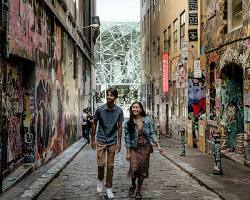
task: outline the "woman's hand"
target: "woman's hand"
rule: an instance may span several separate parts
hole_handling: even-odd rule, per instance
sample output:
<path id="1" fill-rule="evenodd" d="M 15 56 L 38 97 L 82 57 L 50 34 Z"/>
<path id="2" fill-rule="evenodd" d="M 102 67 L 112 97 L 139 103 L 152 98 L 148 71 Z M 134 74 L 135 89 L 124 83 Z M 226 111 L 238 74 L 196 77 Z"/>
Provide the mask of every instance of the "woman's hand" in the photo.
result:
<path id="1" fill-rule="evenodd" d="M 161 155 L 164 156 L 165 154 L 159 143 L 160 142 L 157 142 L 155 143 Z"/>
<path id="2" fill-rule="evenodd" d="M 126 158 L 127 161 L 130 161 L 131 157 L 131 154 L 129 153 L 127 153 Z"/>
<path id="3" fill-rule="evenodd" d="M 158 149 L 160 153 L 160 154 L 164 156 L 165 154 L 163 149 L 159 146 L 158 145 Z"/>

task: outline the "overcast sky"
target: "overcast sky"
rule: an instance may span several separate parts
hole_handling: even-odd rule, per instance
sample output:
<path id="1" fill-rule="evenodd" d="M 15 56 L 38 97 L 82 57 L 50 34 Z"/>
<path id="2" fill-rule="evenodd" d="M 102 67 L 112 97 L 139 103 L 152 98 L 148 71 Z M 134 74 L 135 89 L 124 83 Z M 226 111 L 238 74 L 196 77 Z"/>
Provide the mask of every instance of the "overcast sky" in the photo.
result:
<path id="1" fill-rule="evenodd" d="M 140 0 L 97 0 L 97 14 L 100 18 L 101 23 L 102 22 L 139 22 L 140 20 Z"/>

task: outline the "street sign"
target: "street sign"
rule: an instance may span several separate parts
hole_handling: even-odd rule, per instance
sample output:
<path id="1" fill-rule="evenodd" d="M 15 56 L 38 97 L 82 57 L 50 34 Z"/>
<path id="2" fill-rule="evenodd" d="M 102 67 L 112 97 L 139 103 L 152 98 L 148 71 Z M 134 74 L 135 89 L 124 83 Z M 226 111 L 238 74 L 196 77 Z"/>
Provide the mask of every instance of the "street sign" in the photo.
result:
<path id="1" fill-rule="evenodd" d="M 188 42 L 186 41 L 184 42 L 182 42 L 181 45 L 181 58 L 182 62 L 186 62 L 184 61 L 187 60 L 188 56 Z"/>
<path id="2" fill-rule="evenodd" d="M 198 10 L 198 5 L 197 0 L 188 0 L 189 10 Z"/>
<path id="3" fill-rule="evenodd" d="M 198 25 L 198 13 L 189 13 L 189 25 Z"/>
<path id="4" fill-rule="evenodd" d="M 190 29 L 189 31 L 188 29 L 189 41 L 197 41 L 198 40 L 198 36 L 197 29 Z"/>

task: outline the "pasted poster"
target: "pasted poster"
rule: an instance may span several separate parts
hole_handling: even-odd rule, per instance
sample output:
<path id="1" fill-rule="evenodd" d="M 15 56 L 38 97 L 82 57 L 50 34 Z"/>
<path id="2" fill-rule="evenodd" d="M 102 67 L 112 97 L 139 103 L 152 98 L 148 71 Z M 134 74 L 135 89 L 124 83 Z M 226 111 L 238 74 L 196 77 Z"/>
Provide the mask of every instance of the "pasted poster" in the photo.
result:
<path id="1" fill-rule="evenodd" d="M 187 80 L 187 76 L 185 66 L 182 62 L 179 62 L 176 66 L 176 87 L 178 88 L 182 88 L 186 87 Z"/>

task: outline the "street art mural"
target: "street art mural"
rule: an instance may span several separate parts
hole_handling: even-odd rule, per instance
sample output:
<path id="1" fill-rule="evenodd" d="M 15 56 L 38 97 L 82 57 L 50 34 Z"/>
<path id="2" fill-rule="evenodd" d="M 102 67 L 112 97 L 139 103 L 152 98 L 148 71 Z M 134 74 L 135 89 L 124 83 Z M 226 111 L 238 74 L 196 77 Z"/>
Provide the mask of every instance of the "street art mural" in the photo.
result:
<path id="1" fill-rule="evenodd" d="M 48 52 L 50 37 L 51 39 L 51 22 L 47 12 L 43 5 L 41 7 L 41 2 L 36 0 L 32 1 L 16 0 L 10 0 L 9 3 L 9 45 L 9 49 L 10 53 L 29 59 L 32 59 L 33 55 L 34 49 L 38 49 L 40 51 L 44 52 Z"/>
<path id="2" fill-rule="evenodd" d="M 36 161 L 39 165 L 47 161 L 61 153 L 67 146 L 67 138 L 65 137 L 64 116 L 62 97 L 62 71 L 60 63 L 55 61 L 53 57 L 48 57 L 47 55 L 37 51 L 36 60 L 37 58 L 36 75 L 36 116 L 35 118 L 36 136 L 37 137 L 36 142 L 37 149 L 36 156 Z M 67 80 L 64 81 L 67 82 Z"/>
<path id="3" fill-rule="evenodd" d="M 35 138 L 36 134 L 34 124 L 35 126 L 34 118 L 35 120 L 35 84 L 31 84 L 29 87 L 31 88 L 29 89 L 25 89 L 24 100 L 24 109 L 23 128 L 24 139 L 23 148 L 23 155 L 25 159 L 26 162 L 35 162 L 35 154 L 34 156 L 35 149 L 34 151 L 35 143 Z"/>
<path id="4" fill-rule="evenodd" d="M 221 72 L 222 79 L 221 90 L 220 89 L 221 97 L 221 123 L 224 127 L 224 131 L 227 138 L 225 145 L 229 148 L 228 151 L 234 151 L 235 145 L 236 134 L 243 133 L 244 131 L 244 122 L 243 99 L 243 71 L 240 67 L 233 63 L 225 65 Z M 237 76 L 234 75 L 237 73 Z"/>
<path id="5" fill-rule="evenodd" d="M 237 150 L 237 135 L 244 133 L 244 120 L 246 125 L 246 131 L 249 117 L 247 116 L 248 110 L 248 88 L 247 84 L 248 76 L 248 71 L 250 68 L 249 59 L 250 51 L 249 53 L 250 40 L 248 39 L 246 40 L 240 41 L 227 46 L 223 51 L 216 51 L 210 54 L 208 58 L 208 63 L 213 62 L 216 64 L 212 77 L 214 76 L 214 86 L 216 90 L 215 101 L 215 105 L 216 119 L 213 120 L 219 119 L 221 127 L 220 131 L 222 135 L 222 148 L 228 151 L 235 151 L 235 147 Z M 212 111 L 214 110 L 210 110 L 210 116 Z M 209 139 L 212 140 L 212 135 Z M 232 37 L 236 37 L 234 34 Z M 210 86 L 210 91 L 212 88 Z M 210 98 L 210 103 L 212 101 Z M 210 96 L 211 99 L 211 93 Z"/>
<path id="6" fill-rule="evenodd" d="M 76 66 L 74 58 L 74 51 L 75 53 L 74 46 L 72 40 L 64 35 L 63 43 L 63 47 L 68 47 L 66 48 L 62 48 L 64 49 L 63 56 L 65 58 L 62 63 L 62 72 L 64 79 L 68 81 L 63 83 L 63 95 L 62 93 L 63 102 L 65 109 L 64 113 L 65 123 L 65 132 L 68 143 L 71 144 L 78 138 L 77 133 L 77 126 L 79 115 L 80 115 L 78 101 L 79 103 L 78 92 L 77 81 L 71 78 L 74 76 L 74 70 L 78 69 L 78 66 L 76 69 Z"/>
<path id="7" fill-rule="evenodd" d="M 205 79 L 204 78 L 202 79 L 189 79 L 188 82 L 188 108 L 189 118 L 194 120 L 197 121 L 200 116 L 206 112 L 206 99 L 205 92 L 206 94 L 204 83 Z"/>
<path id="8" fill-rule="evenodd" d="M 205 81 L 204 75 L 201 79 L 193 78 L 189 78 L 188 81 L 188 118 L 192 120 L 193 128 L 192 136 L 190 136 L 194 138 L 192 139 L 193 143 L 192 146 L 195 147 L 197 147 L 197 143 L 199 135 L 198 132 L 199 132 L 198 121 L 198 120 L 202 118 L 203 114 L 204 116 L 206 112 L 206 92 L 204 83 Z"/>
<path id="9" fill-rule="evenodd" d="M 80 95 L 83 100 L 85 86 L 83 82 L 90 79 L 85 78 L 86 75 L 84 70 L 86 62 L 83 54 L 76 55 L 76 47 L 75 43 L 62 29 L 59 23 L 54 20 L 47 11 L 44 4 L 37 0 L 30 1 L 18 0 L 9 0 L 8 49 L 11 56 L 15 56 L 12 63 L 6 61 L 5 69 L 1 73 L 6 73 L 3 103 L 4 107 L 5 131 L 8 137 L 6 137 L 8 147 L 7 158 L 8 163 L 14 162 L 23 157 L 26 162 L 34 162 L 39 166 L 58 155 L 77 140 L 80 136 L 80 128 L 77 129 L 79 118 L 79 108 L 84 106 L 80 104 Z M 78 80 L 79 71 L 82 73 Z"/>

